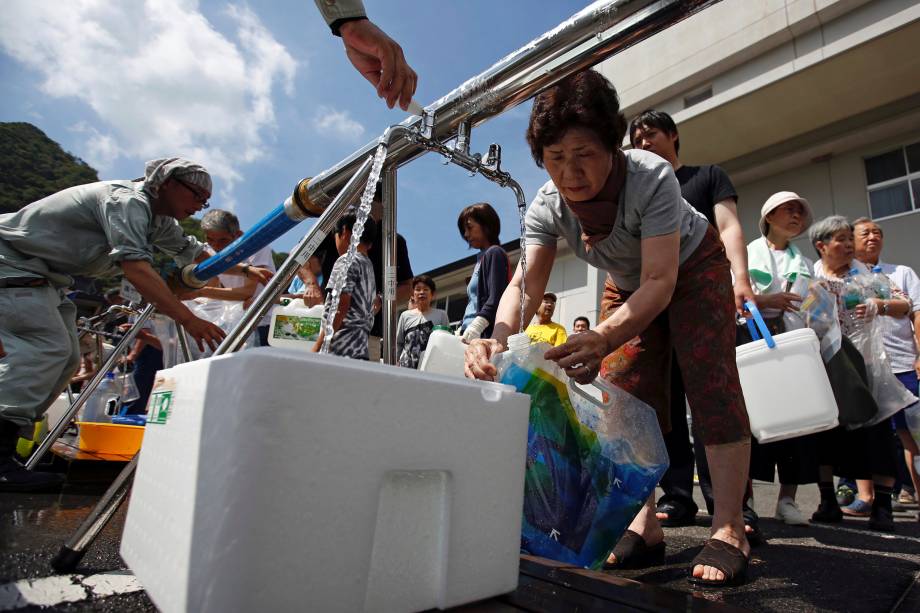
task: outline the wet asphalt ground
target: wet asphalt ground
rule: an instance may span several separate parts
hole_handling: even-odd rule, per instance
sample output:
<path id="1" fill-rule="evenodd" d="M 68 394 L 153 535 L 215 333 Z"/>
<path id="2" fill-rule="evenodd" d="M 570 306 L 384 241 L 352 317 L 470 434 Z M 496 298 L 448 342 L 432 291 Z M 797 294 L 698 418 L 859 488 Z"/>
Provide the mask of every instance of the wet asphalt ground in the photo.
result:
<path id="1" fill-rule="evenodd" d="M 790 613 L 799 611 L 906 612 L 920 611 L 920 529 L 916 504 L 896 512 L 897 532 L 891 535 L 869 531 L 865 519 L 847 519 L 836 525 L 788 526 L 772 519 L 777 486 L 758 482 L 755 486 L 755 506 L 768 542 L 754 549 L 747 585 L 723 590 L 693 590 L 685 580 L 687 568 L 708 535 L 708 515 L 701 511 L 694 526 L 666 530 L 667 554 L 665 565 L 636 571 L 621 571 L 616 574 L 665 589 L 689 592 L 708 600 L 748 610 Z M 85 469 L 59 494 L 5 494 L 0 497 L 0 611 L 156 611 L 143 591 L 101 597 L 88 588 L 84 600 L 46 607 L 30 606 L 16 608 L 4 587 L 21 580 L 34 580 L 54 575 L 48 563 L 75 530 L 117 472 L 119 464 Z M 89 550 L 76 572 L 84 576 L 126 568 L 117 551 L 127 505 L 123 506 Z M 803 486 L 798 497 L 802 509 L 811 512 L 819 502 L 816 486 Z"/>

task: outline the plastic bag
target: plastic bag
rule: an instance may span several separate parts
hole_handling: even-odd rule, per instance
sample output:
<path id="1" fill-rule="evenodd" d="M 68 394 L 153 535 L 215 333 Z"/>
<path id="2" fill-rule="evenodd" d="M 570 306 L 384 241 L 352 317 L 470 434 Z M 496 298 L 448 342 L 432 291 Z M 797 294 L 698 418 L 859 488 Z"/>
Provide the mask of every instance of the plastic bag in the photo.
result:
<path id="1" fill-rule="evenodd" d="M 784 313 L 784 322 L 787 326 L 786 331 L 803 327 L 811 328 L 816 334 L 820 342 L 820 348 L 822 359 L 826 363 L 840 350 L 842 334 L 838 319 L 836 295 L 828 291 L 819 281 L 799 276 L 790 290 L 804 297 L 798 311 L 793 313 L 788 312 Z"/>
<path id="2" fill-rule="evenodd" d="M 905 420 L 910 434 L 914 441 L 920 446 L 920 403 L 917 403 L 905 409 Z M 914 468 L 920 473 L 920 455 L 914 455 Z"/>
<path id="3" fill-rule="evenodd" d="M 531 396 L 521 548 L 525 552 L 593 569 L 600 568 L 667 468 L 667 454 L 654 411 L 646 404 L 605 382 L 606 403 L 596 400 L 577 388 L 575 394 L 569 395 L 569 379 L 558 366 L 542 358 L 549 345 L 543 343 L 499 354 L 496 360 L 500 380 Z"/>
<path id="4" fill-rule="evenodd" d="M 201 298 L 183 302 L 192 312 L 195 316 L 215 324 L 228 333 L 240 322 L 245 312 L 242 302 Z M 164 368 L 168 368 L 184 362 L 179 345 L 175 322 L 171 319 L 161 316 L 152 317 L 155 333 L 162 344 Z M 204 351 L 200 351 L 194 339 L 186 334 L 192 361 L 211 356 L 212 352 L 207 346 Z M 255 333 L 252 333 L 243 345 L 243 349 L 255 346 Z"/>
<path id="5" fill-rule="evenodd" d="M 884 345 L 879 317 L 865 317 L 860 327 L 848 336 L 863 357 L 865 363 L 870 391 L 878 406 L 878 412 L 867 425 L 875 425 L 890 417 L 900 410 L 918 402 L 918 398 L 903 386 L 893 373 Z"/>

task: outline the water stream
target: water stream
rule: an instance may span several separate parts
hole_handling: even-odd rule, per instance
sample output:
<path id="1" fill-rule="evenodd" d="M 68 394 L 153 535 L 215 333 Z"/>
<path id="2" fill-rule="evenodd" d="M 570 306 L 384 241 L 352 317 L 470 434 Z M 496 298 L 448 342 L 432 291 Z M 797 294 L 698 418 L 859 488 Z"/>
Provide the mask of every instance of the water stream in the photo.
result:
<path id="1" fill-rule="evenodd" d="M 518 207 L 520 228 L 520 264 L 522 272 L 521 289 L 519 327 L 519 334 L 524 332 L 525 326 L 526 284 L 527 265 L 526 246 L 526 239 L 525 222 L 526 208 L 522 207 Z"/>
<path id="2" fill-rule="evenodd" d="M 381 142 L 376 149 L 366 185 L 361 197 L 359 206 L 356 212 L 356 219 L 348 249 L 345 255 L 344 265 L 335 267 L 330 277 L 331 297 L 330 307 L 324 311 L 323 323 L 324 339 L 321 353 L 328 353 L 334 332 L 333 321 L 338 310 L 342 291 L 347 280 L 348 272 L 353 264 L 365 223 L 371 210 L 374 195 L 387 151 L 387 145 Z"/>

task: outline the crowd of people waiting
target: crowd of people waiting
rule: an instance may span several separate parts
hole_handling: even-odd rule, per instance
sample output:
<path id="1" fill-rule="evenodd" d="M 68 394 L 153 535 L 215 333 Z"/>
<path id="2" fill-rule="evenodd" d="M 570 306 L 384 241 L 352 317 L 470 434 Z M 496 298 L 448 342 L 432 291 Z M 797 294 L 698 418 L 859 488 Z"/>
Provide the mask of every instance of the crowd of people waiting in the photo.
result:
<path id="1" fill-rule="evenodd" d="M 467 289 L 468 304 L 457 332 L 467 344 L 466 376 L 491 380 L 497 374 L 491 360 L 524 319 L 531 339 L 553 346 L 545 355 L 581 384 L 602 376 L 655 409 L 672 460 L 660 500 L 649 499 L 609 557 L 611 569 L 657 564 L 665 554 L 663 527 L 689 525 L 698 511 L 691 494 L 695 467 L 712 521 L 711 537 L 690 568 L 690 581 L 708 586 L 743 582 L 752 545 L 761 538 L 758 518 L 749 505 L 752 478 L 772 481 L 777 470 L 781 486 L 775 516 L 789 524 L 806 525 L 810 517 L 795 503 L 797 486 L 816 483 L 822 498 L 810 521 L 839 523 L 844 515 L 868 517 L 871 529 L 893 531 L 892 496 L 900 469 L 902 490 L 917 492 L 916 446 L 903 412 L 916 398 L 920 364 L 920 280 L 910 268 L 882 262 L 883 232 L 873 220 L 830 216 L 815 222 L 809 200 L 791 191 L 777 192 L 762 205 L 758 238 L 745 245 L 737 210 L 737 195 L 727 174 L 717 166 L 686 166 L 679 160 L 680 137 L 668 114 L 646 110 L 627 126 L 613 85 L 591 69 L 572 76 L 536 96 L 526 136 L 534 160 L 551 178 L 536 195 L 525 217 L 528 271 L 514 270 L 499 240 L 500 220 L 486 202 L 465 207 L 457 219 L 459 234 L 478 254 Z M 29 310 L 48 314 L 40 335 L 28 321 L 5 321 L 0 356 L 43 373 L 0 403 L 0 433 L 4 441 L 37 418 L 68 381 L 79 361 L 71 307 L 61 293 L 67 274 L 99 274 L 117 266 L 160 311 L 182 323 L 201 349 L 219 342 L 224 332 L 191 313 L 149 266 L 154 246 L 185 264 L 208 256 L 206 246 L 183 234 L 176 221 L 207 207 L 211 177 L 199 165 L 172 157 L 150 162 L 141 181 L 104 182 L 66 190 L 0 218 L 0 293 L 4 314 Z M 742 321 L 751 314 L 745 303 L 757 304 L 774 335 L 791 328 L 812 283 L 835 297 L 841 338 L 825 365 L 839 407 L 839 428 L 763 446 L 753 442 L 735 359 L 735 346 L 750 341 Z M 379 194 L 363 228 L 353 266 L 344 271 L 345 255 L 358 219 L 346 214 L 315 255 L 302 266 L 287 293 L 311 305 L 323 304 L 334 326 L 331 353 L 364 360 L 380 359 L 381 205 Z M 412 302 L 399 318 L 396 333 L 399 366 L 415 368 L 433 330 L 451 325 L 445 311 L 432 307 L 437 285 L 428 275 L 413 275 L 404 238 L 397 239 L 397 300 Z M 598 322 L 578 316 L 570 334 L 552 319 L 558 298 L 546 289 L 560 237 L 576 256 L 607 275 Z M 178 296 L 248 302 L 273 273 L 270 254 L 260 253 L 202 289 Z M 872 383 L 880 359 L 862 337 L 874 319 L 885 323 L 871 329 L 883 338 L 885 364 L 907 394 L 881 398 Z M 240 235 L 239 223 L 230 212 L 213 210 L 201 222 L 212 252 L 220 250 Z M 26 475 L 2 455 L 0 470 L 8 490 L 53 484 L 53 476 Z M 887 293 L 850 304 L 850 278 L 874 274 L 885 280 Z M 333 314 L 328 282 L 338 275 L 346 278 L 337 310 Z M 838 501 L 833 476 L 851 479 L 852 500 Z M 818 258 L 812 262 L 793 241 L 806 232 Z M 11 372 L 0 369 L 0 387 L 7 393 Z M 266 344 L 267 322 L 260 323 L 257 344 Z M 692 416 L 692 444 L 686 417 L 687 405 Z M 633 148 L 620 147 L 627 133 Z M 905 462 L 895 456 L 900 442 Z"/>

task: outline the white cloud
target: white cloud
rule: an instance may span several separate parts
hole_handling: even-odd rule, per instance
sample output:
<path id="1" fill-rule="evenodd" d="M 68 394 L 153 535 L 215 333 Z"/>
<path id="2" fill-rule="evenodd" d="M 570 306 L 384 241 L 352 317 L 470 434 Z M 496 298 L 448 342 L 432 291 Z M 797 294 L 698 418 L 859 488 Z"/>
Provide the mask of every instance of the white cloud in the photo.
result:
<path id="1" fill-rule="evenodd" d="M 80 152 L 103 170 L 120 157 L 146 159 L 177 154 L 199 161 L 221 180 L 223 195 L 228 196 L 234 183 L 242 178 L 242 166 L 266 155 L 266 141 L 276 127 L 272 94 L 278 84 L 291 96 L 297 62 L 262 24 L 256 15 L 246 6 L 230 5 L 225 12 L 235 27 L 235 42 L 220 32 L 200 13 L 197 0 L 146 0 L 142 2 L 109 2 L 105 0 L 69 0 L 65 2 L 37 2 L 33 0 L 4 0 L 4 16 L 0 23 L 0 46 L 10 55 L 42 75 L 41 92 L 54 98 L 75 98 L 89 105 L 99 117 L 94 126 L 79 125 L 74 128 L 88 135 L 86 150 Z"/>
<path id="2" fill-rule="evenodd" d="M 364 134 L 365 130 L 364 126 L 350 117 L 347 111 L 339 111 L 327 106 L 321 106 L 316 112 L 313 118 L 313 126 L 319 133 L 348 141 L 354 141 L 360 138 Z"/>

